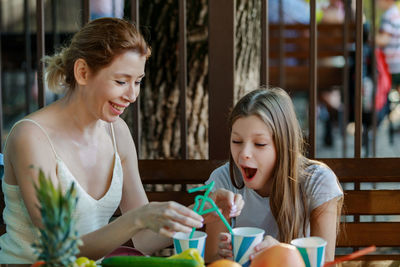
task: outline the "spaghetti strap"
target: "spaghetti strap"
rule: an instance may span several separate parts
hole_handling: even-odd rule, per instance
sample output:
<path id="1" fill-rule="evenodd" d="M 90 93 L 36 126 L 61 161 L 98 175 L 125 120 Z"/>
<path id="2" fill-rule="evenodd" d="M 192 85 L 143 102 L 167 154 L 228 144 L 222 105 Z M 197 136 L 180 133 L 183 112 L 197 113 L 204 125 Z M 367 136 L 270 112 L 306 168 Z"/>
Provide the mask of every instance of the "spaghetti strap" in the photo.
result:
<path id="1" fill-rule="evenodd" d="M 114 147 L 115 153 L 117 153 L 117 149 L 115 137 L 113 124 L 111 122 L 110 125 L 112 136 L 113 143 Z"/>
<path id="2" fill-rule="evenodd" d="M 10 133 L 11 133 L 15 126 L 24 121 L 27 121 L 32 123 L 39 127 L 46 136 L 54 153 L 56 158 L 58 159 L 59 158 L 57 154 L 49 136 L 45 129 L 37 122 L 35 120 L 29 119 L 22 119 L 18 121 L 11 127 Z M 6 143 L 8 138 L 7 136 Z M 10 135 L 9 133 L 8 137 Z"/>

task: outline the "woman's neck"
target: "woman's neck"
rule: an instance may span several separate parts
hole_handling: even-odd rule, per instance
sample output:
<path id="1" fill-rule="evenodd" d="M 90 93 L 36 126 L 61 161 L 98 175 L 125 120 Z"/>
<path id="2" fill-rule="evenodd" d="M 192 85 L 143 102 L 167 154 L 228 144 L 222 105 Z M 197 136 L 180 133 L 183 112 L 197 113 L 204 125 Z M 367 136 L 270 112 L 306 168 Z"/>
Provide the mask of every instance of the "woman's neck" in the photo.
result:
<path id="1" fill-rule="evenodd" d="M 64 96 L 60 101 L 59 106 L 63 114 L 64 120 L 64 125 L 68 126 L 68 131 L 74 136 L 73 139 L 81 139 L 89 141 L 94 136 L 97 131 L 104 123 L 104 122 L 94 116 L 95 115 L 89 111 L 87 104 L 83 99 L 77 92 L 71 92 Z"/>

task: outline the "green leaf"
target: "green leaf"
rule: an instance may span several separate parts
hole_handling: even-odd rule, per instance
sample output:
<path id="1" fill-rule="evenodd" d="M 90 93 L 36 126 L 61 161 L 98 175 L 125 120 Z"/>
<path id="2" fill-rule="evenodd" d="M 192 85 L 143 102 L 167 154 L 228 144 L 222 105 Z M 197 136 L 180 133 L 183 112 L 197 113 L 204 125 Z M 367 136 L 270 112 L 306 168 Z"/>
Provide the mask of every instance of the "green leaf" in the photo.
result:
<path id="1" fill-rule="evenodd" d="M 72 183 L 64 194 L 60 183 L 56 188 L 50 179 L 46 177 L 43 171 L 39 168 L 38 181 L 34 186 L 39 204 L 38 206 L 42 219 L 43 228 L 39 229 L 40 237 L 38 241 L 32 244 L 33 249 L 34 248 L 39 260 L 44 260 L 47 266 L 70 266 L 76 259 L 75 255 L 79 254 L 79 247 L 82 243 L 75 228 L 76 223 L 73 214 L 75 211 L 78 200 L 75 187 L 75 183 Z"/>

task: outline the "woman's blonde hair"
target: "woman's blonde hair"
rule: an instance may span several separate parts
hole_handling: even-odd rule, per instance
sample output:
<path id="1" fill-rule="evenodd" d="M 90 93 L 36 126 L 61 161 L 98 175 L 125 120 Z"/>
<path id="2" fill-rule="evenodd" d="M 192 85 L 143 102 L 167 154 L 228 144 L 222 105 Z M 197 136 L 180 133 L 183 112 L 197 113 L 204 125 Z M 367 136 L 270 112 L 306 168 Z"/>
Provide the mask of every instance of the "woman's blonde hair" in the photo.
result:
<path id="1" fill-rule="evenodd" d="M 301 129 L 295 113 L 293 104 L 289 95 L 282 88 L 274 88 L 266 89 L 260 88 L 249 93 L 239 100 L 231 112 L 229 122 L 231 132 L 232 126 L 237 119 L 254 115 L 259 117 L 267 126 L 270 129 L 276 149 L 277 155 L 276 165 L 271 180 L 273 178 L 270 199 L 270 206 L 272 213 L 276 220 L 279 230 L 279 234 L 278 239 L 282 242 L 289 242 L 293 239 L 306 234 L 307 224 L 307 214 L 309 214 L 305 191 L 302 180 L 307 178 L 310 174 L 305 172 L 305 167 L 319 162 L 309 160 L 303 156 L 303 151 L 304 143 Z M 230 174 L 233 185 L 238 188 L 242 188 L 244 184 L 238 173 L 237 167 L 230 155 Z"/>
<path id="2" fill-rule="evenodd" d="M 48 88 L 57 93 L 75 89 L 76 81 L 74 75 L 74 64 L 76 60 L 80 58 L 85 60 L 94 75 L 101 69 L 109 65 L 115 57 L 126 51 L 134 51 L 147 58 L 151 55 L 151 50 L 141 34 L 133 24 L 125 20 L 116 18 L 102 18 L 93 20 L 88 23 L 74 35 L 69 45 L 53 56 L 45 58 Z"/>

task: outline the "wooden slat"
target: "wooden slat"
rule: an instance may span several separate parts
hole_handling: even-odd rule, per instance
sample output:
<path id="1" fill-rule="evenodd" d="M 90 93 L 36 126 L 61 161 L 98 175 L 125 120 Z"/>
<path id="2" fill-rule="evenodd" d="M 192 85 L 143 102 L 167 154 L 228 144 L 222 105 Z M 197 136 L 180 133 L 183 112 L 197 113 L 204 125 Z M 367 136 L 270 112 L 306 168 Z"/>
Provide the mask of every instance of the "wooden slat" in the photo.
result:
<path id="1" fill-rule="evenodd" d="M 349 33 L 350 29 L 351 11 L 351 5 L 350 1 L 344 1 L 345 11 L 345 16 L 343 28 L 343 50 L 344 64 L 342 76 L 342 80 L 343 80 L 341 93 L 342 97 L 343 108 L 341 124 L 342 146 L 342 157 L 347 159 L 347 137 L 346 139 L 347 134 L 346 130 L 349 117 L 349 81 L 350 77 L 349 64 L 349 56 L 348 41 L 351 35 Z"/>
<path id="2" fill-rule="evenodd" d="M 360 215 L 400 215 L 400 190 L 356 190 L 354 191 L 346 191 L 344 199 L 344 207 L 343 211 L 345 214 Z"/>
<path id="3" fill-rule="evenodd" d="M 286 77 L 285 81 L 286 85 L 285 89 L 291 92 L 300 91 L 308 91 L 310 87 L 309 88 L 308 66 L 288 66 L 284 68 Z M 317 71 L 319 79 L 317 83 L 319 88 L 327 89 L 334 85 L 341 85 L 342 81 L 341 76 L 342 69 L 334 67 L 319 67 Z M 279 84 L 279 67 L 270 66 L 270 84 L 275 85 Z"/>
<path id="4" fill-rule="evenodd" d="M 400 182 L 400 158 L 368 158 L 358 159 L 352 158 L 344 159 L 340 159 L 319 159 L 328 165 L 335 173 L 339 178 L 341 182 L 387 182 Z"/>
<path id="5" fill-rule="evenodd" d="M 315 158 L 316 154 L 316 123 L 317 117 L 316 113 L 317 103 L 317 49 L 318 51 L 317 42 L 317 37 L 316 8 L 316 0 L 311 0 L 310 3 L 310 26 L 309 24 L 310 34 L 309 45 L 310 49 L 309 60 L 309 94 L 308 117 L 308 156 L 311 158 Z"/>
<path id="6" fill-rule="evenodd" d="M 36 16 L 37 38 L 37 69 L 38 67 L 37 74 L 38 96 L 38 104 L 39 108 L 44 107 L 45 103 L 45 98 L 44 75 L 44 63 L 42 60 L 45 54 L 45 42 L 44 35 L 45 31 L 44 26 L 44 4 L 43 0 L 36 0 Z"/>
<path id="7" fill-rule="evenodd" d="M 25 115 L 29 114 L 31 109 L 30 104 L 32 99 L 31 92 L 31 79 L 30 79 L 32 71 L 31 68 L 32 57 L 31 52 L 31 39 L 30 20 L 29 11 L 30 9 L 28 0 L 24 0 L 24 27 L 25 59 L 26 59 L 25 66 L 25 86 L 24 84 L 25 90 Z"/>
<path id="8" fill-rule="evenodd" d="M 216 168 L 224 163 L 224 160 L 139 160 L 139 168 L 143 183 L 197 183 L 202 182 L 209 177 L 210 173 Z M 373 158 L 357 159 L 349 158 L 345 159 L 333 158 L 318 159 L 327 164 L 336 174 L 341 182 L 400 182 L 400 158 Z"/>
<path id="9" fill-rule="evenodd" d="M 400 191 L 382 190 L 368 190 L 364 191 L 357 191 L 347 192 L 345 196 L 345 202 L 343 212 L 348 215 L 396 215 L 400 214 L 400 208 L 398 204 L 400 201 Z M 192 204 L 195 196 L 184 191 L 166 191 L 164 192 L 146 192 L 150 202 L 151 201 L 168 201 L 172 200 L 180 203 L 186 205 Z"/>
<path id="10" fill-rule="evenodd" d="M 136 148 L 136 152 L 139 159 L 140 159 L 141 152 L 140 154 L 141 146 L 141 139 L 140 132 L 141 134 L 140 112 L 140 97 L 141 93 L 139 95 L 134 103 L 130 105 L 130 111 L 132 114 L 132 123 L 131 132 Z M 131 19 L 137 28 L 138 29 L 140 29 L 139 12 L 139 0 L 131 0 Z"/>
<path id="11" fill-rule="evenodd" d="M 269 51 L 269 35 L 268 8 L 268 0 L 262 0 L 261 5 L 261 58 L 260 79 L 260 84 L 263 85 L 268 85 L 269 83 L 269 57 L 268 59 Z"/>
<path id="12" fill-rule="evenodd" d="M 182 159 L 187 159 L 187 129 L 186 106 L 187 82 L 187 66 L 186 59 L 187 61 L 186 32 L 186 0 L 179 0 L 179 50 L 178 54 L 179 68 L 179 103 L 180 127 L 180 133 L 181 149 L 180 154 Z"/>
<path id="13" fill-rule="evenodd" d="M 370 222 L 366 223 L 360 222 L 358 223 L 351 223 L 341 224 L 346 228 L 342 228 L 339 234 L 337 245 L 339 247 L 344 247 L 348 246 L 355 247 L 360 247 L 374 245 L 387 247 L 396 246 L 400 246 L 400 222 Z"/>
<path id="14" fill-rule="evenodd" d="M 90 21 L 90 0 L 83 0 L 82 3 L 82 25 L 84 25 L 88 22 Z"/>
<path id="15" fill-rule="evenodd" d="M 195 196 L 199 194 L 200 193 L 196 194 L 195 193 L 191 194 L 188 193 L 183 191 L 177 191 L 173 192 L 147 192 L 147 196 L 150 202 L 151 201 L 163 202 L 166 201 L 175 201 L 183 205 L 188 206 L 194 203 L 195 197 Z"/>
<path id="16" fill-rule="evenodd" d="M 3 99 L 2 101 L 3 90 L 2 83 L 3 85 L 2 78 L 2 69 L 3 71 L 2 59 L 3 57 L 1 52 L 2 50 L 2 45 L 1 34 L 0 36 L 0 151 L 3 151 L 3 106 Z M 3 9 L 2 7 L 2 3 L 0 0 L 0 33 L 4 32 L 3 31 L 2 18 L 2 13 Z"/>
<path id="17" fill-rule="evenodd" d="M 139 168 L 142 182 L 146 184 L 161 184 L 166 183 L 191 184 L 202 183 L 207 180 L 213 170 L 225 162 L 222 160 L 139 160 Z"/>
<path id="18" fill-rule="evenodd" d="M 363 65 L 362 66 L 363 57 L 363 4 L 362 0 L 356 0 L 356 57 L 355 66 L 356 64 L 355 73 L 355 104 L 354 102 L 355 110 L 355 123 L 354 146 L 354 158 L 361 158 L 362 136 L 362 96 L 361 92 L 362 88 L 362 79 Z"/>
<path id="19" fill-rule="evenodd" d="M 371 75 L 373 85 L 372 104 L 372 157 L 376 157 L 376 146 L 377 126 L 378 126 L 376 105 L 377 83 L 377 72 L 373 70 Z M 369 42 L 371 42 L 371 51 L 375 51 L 377 46 L 376 43 L 376 25 L 375 23 L 371 23 L 371 34 Z M 375 0 L 371 0 L 371 21 L 376 21 L 376 2 Z M 375 53 L 371 53 L 371 66 L 376 66 L 376 57 Z"/>

